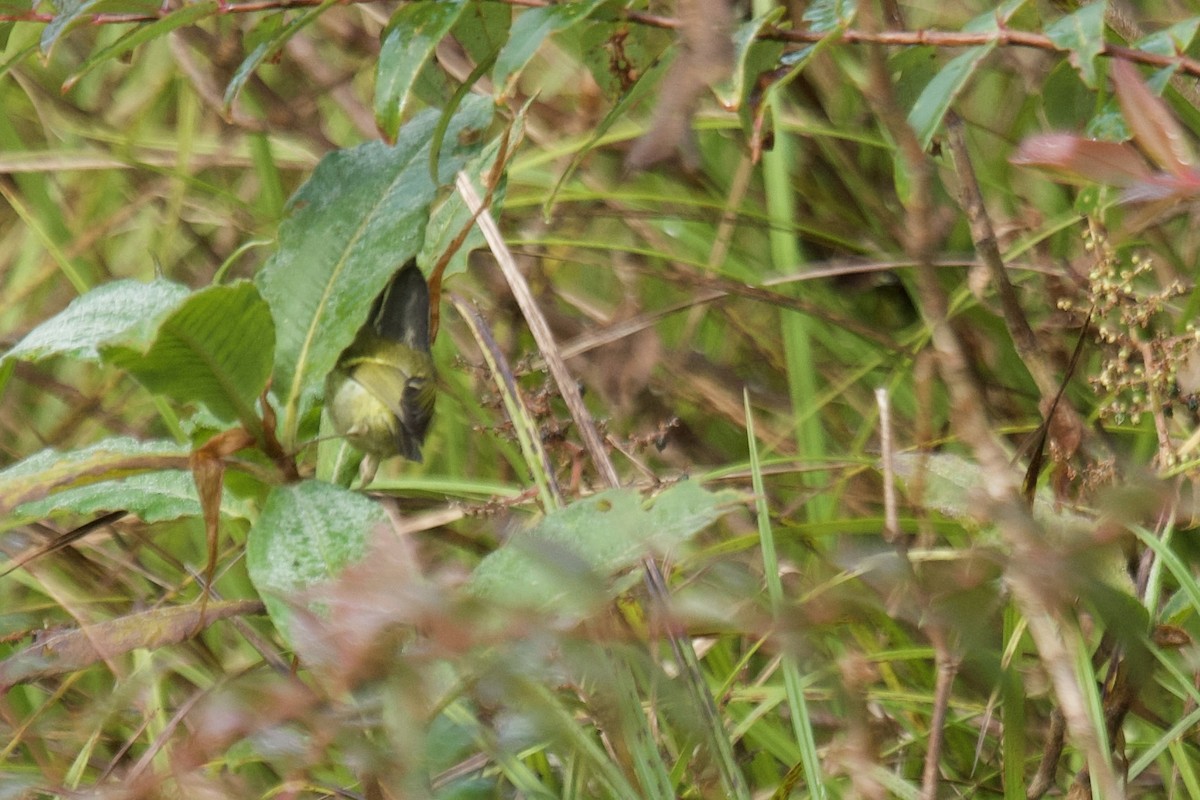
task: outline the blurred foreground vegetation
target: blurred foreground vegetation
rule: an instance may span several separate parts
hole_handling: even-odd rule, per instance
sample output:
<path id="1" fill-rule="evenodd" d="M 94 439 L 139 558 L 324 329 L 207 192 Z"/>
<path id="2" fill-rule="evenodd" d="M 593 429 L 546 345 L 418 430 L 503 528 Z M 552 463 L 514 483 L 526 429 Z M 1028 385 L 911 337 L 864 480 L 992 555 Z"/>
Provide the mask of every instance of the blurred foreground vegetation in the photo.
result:
<path id="1" fill-rule="evenodd" d="M 633 2 L 165 3 L 87 0 L 0 8 L 0 549 L 0 797 L 501 797 L 1200 797 L 1200 706 L 1194 490 L 1199 444 L 1194 133 L 1200 130 L 1200 9 L 1187 2 L 928 4 L 681 0 L 674 6 Z M 436 295 L 438 408 L 422 464 L 388 461 L 365 490 L 342 466 L 349 454 L 321 416 L 321 385 L 390 274 L 415 257 Z M 476 194 L 504 239 L 486 241 L 474 219 Z"/>

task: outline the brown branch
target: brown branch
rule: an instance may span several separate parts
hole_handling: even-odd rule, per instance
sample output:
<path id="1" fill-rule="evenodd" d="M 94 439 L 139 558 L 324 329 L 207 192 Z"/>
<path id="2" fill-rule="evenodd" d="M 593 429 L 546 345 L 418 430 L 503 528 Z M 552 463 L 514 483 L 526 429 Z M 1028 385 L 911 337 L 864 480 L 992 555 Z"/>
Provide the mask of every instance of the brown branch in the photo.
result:
<path id="1" fill-rule="evenodd" d="M 929 727 L 929 743 L 923 770 L 921 799 L 926 800 L 937 800 L 941 765 L 940 760 L 945 737 L 944 731 L 948 714 L 953 683 L 958 671 L 959 662 L 947 640 L 942 625 L 928 625 L 928 636 L 935 649 L 936 676 L 934 702 Z"/>
<path id="2" fill-rule="evenodd" d="M 326 0 L 250 0 L 242 3 L 220 3 L 213 15 L 237 14 L 320 6 Z M 166 17 L 178 9 L 164 7 L 154 12 L 132 13 L 97 13 L 80 17 L 91 24 L 98 25 L 150 22 Z M 625 10 L 622 15 L 625 19 L 652 27 L 674 29 L 679 27 L 679 21 L 672 18 L 630 10 Z M 58 15 L 41 12 L 27 11 L 0 13 L 0 22 L 28 22 L 48 24 L 56 19 Z M 552 0 L 497 0 L 508 5 L 531 8 L 540 8 L 552 5 Z M 343 0 L 342 5 L 352 5 L 373 2 L 375 0 Z"/>
<path id="3" fill-rule="evenodd" d="M 1049 728 L 1044 745 L 1041 759 L 1034 777 L 1028 784 L 1026 794 L 1027 800 L 1038 800 L 1054 787 L 1056 774 L 1065 742 L 1066 722 L 1063 714 L 1058 708 L 1051 711 Z"/>
<path id="4" fill-rule="evenodd" d="M 1044 399 L 1054 398 L 1060 386 L 1052 367 L 1044 357 L 1044 350 L 1040 345 L 1020 303 L 1016 290 L 1009 277 L 967 147 L 963 123 L 957 115 L 951 112 L 946 115 L 946 128 L 951 152 L 959 181 L 960 201 L 967 218 L 977 254 L 987 270 L 1000 302 L 1002 316 L 1016 349 Z"/>
<path id="5" fill-rule="evenodd" d="M 1043 434 L 1050 431 L 1053 423 L 1057 432 L 1076 431 L 1083 437 L 1089 429 L 1078 412 L 1065 397 L 1065 388 L 1070 379 L 1070 369 L 1060 380 L 1029 322 L 1008 272 L 978 181 L 967 145 L 964 124 L 957 114 L 951 112 L 946 115 L 947 137 L 959 183 L 960 203 L 966 215 L 977 255 L 986 268 L 1000 303 L 1001 315 L 1018 354 L 1039 390 L 1044 417 Z M 1102 441 L 1093 443 L 1097 450 L 1106 451 Z M 1035 481 L 1038 470 L 1031 468 L 1030 473 Z M 1033 458 L 1040 459 L 1040 447 Z"/>
<path id="6" fill-rule="evenodd" d="M 1001 28 L 988 32 L 943 31 L 926 29 L 873 31 L 848 29 L 832 33 L 767 27 L 759 38 L 796 44 L 809 44 L 831 40 L 847 44 L 898 46 L 922 45 L 946 48 L 965 48 L 992 44 L 1037 49 L 1052 52 L 1070 52 L 1043 34 Z M 1200 61 L 1180 55 L 1164 55 L 1104 42 L 1100 55 L 1155 67 L 1175 67 L 1182 73 L 1200 77 Z M 249 0 L 248 2 L 220 4 L 214 15 L 238 14 L 319 6 L 325 0 Z M 171 8 L 155 12 L 141 13 L 100 13 L 83 16 L 92 25 L 125 24 L 156 21 L 170 15 Z M 680 27 L 679 19 L 625 9 L 621 14 L 622 19 L 651 27 L 674 30 Z M 0 13 L 0 22 L 28 22 L 49 24 L 59 15 L 29 11 L 17 13 Z M 554 0 L 498 0 L 513 6 L 537 8 L 551 6 Z M 344 6 L 372 2 L 374 0 L 343 0 Z"/>

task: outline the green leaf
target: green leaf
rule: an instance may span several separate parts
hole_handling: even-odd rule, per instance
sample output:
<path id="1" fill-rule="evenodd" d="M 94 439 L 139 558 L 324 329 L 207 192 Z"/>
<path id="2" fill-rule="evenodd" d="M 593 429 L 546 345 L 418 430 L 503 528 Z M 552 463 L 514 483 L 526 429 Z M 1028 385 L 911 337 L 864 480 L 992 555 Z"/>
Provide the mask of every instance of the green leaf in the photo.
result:
<path id="1" fill-rule="evenodd" d="M 6 360 L 15 359 L 35 361 L 58 355 L 68 355 L 88 361 L 99 361 L 101 346 L 118 342 L 129 344 L 141 341 L 148 343 L 153 336 L 161 319 L 175 309 L 190 293 L 186 286 L 166 280 L 158 280 L 148 283 L 131 280 L 120 280 L 99 287 L 76 298 L 59 314 L 35 328 L 2 357 Z"/>
<path id="2" fill-rule="evenodd" d="M 274 328 L 270 311 L 253 283 L 240 281 L 231 285 L 209 287 L 194 294 L 160 324 L 155 338 L 149 347 L 109 346 L 102 351 L 107 360 L 127 370 L 150 391 L 167 395 L 181 403 L 199 402 L 218 418 L 225 421 L 239 421 L 254 433 L 259 425 L 255 405 L 270 376 L 274 349 Z"/>
<path id="3" fill-rule="evenodd" d="M 413 95 L 416 82 L 422 70 L 429 62 L 436 47 L 458 21 L 466 5 L 465 0 L 442 0 L 437 2 L 419 2 L 402 5 L 393 16 L 384 32 L 376 73 L 375 106 L 376 123 L 389 141 L 394 140 L 404 113 Z"/>
<path id="4" fill-rule="evenodd" d="M 73 488 L 103 481 L 114 481 L 145 472 L 187 468 L 190 449 L 171 441 L 155 440 L 142 442 L 129 437 L 114 437 L 89 446 L 69 451 L 43 450 L 0 471 L 0 517 L 4 517 L 17 507 L 42 500 Z"/>
<path id="5" fill-rule="evenodd" d="M 242 37 L 242 46 L 244 51 L 254 51 L 261 45 L 270 45 L 284 30 L 287 21 L 284 14 L 274 13 L 257 18 Z"/>
<path id="6" fill-rule="evenodd" d="M 87 484 L 66 489 L 46 498 L 22 504 L 12 512 L 11 519 L 17 522 L 43 519 L 59 512 L 85 516 L 123 509 L 146 523 L 199 517 L 201 513 L 195 482 L 189 470 L 179 469 L 132 474 L 119 479 Z M 252 518 L 252 509 L 225 490 L 219 510 L 227 517 L 246 519 Z"/>
<path id="7" fill-rule="evenodd" d="M 927 148 L 950 106 L 987 55 L 994 49 L 995 44 L 989 44 L 970 48 L 948 62 L 929 83 L 921 93 L 908 116 L 909 125 L 914 129 L 923 148 Z"/>
<path id="8" fill-rule="evenodd" d="M 101 49 L 86 59 L 62 84 L 62 92 L 68 91 L 84 76 L 103 63 L 123 56 L 142 44 L 157 39 L 178 28 L 193 25 L 204 19 L 217 13 L 221 6 L 217 0 L 203 0 L 203 2 L 190 3 L 158 20 L 137 27 L 110 45 Z"/>
<path id="9" fill-rule="evenodd" d="M 584 20 L 608 0 L 575 0 L 575 1 L 526 10 L 518 16 L 512 27 L 510 36 L 497 57 L 492 75 L 499 99 L 510 96 L 519 75 L 541 45 L 546 37 L 558 31 L 567 29 Z"/>
<path id="10" fill-rule="evenodd" d="M 457 191 L 449 194 L 433 208 L 426 231 L 424 243 L 418 258 L 418 264 L 426 273 L 437 262 L 465 227 L 470 226 L 467 236 L 447 265 L 443 278 L 466 270 L 469 252 L 485 245 L 482 233 L 477 225 L 471 224 L 473 216 Z M 501 135 L 496 137 L 473 159 L 463 167 L 482 198 L 486 191 L 481 181 L 490 177 L 505 137 Z M 525 113 L 523 108 L 515 117 L 507 138 L 510 158 L 515 144 L 521 140 Z M 506 184 L 502 174 L 500 184 L 493 193 L 490 208 L 493 215 L 498 215 L 503 205 Z"/>
<path id="11" fill-rule="evenodd" d="M 287 637 L 290 627 L 290 603 L 294 603 L 298 594 L 337 575 L 346 566 L 364 557 L 368 536 L 374 529 L 389 524 L 386 513 L 379 504 L 361 495 L 324 482 L 310 480 L 273 489 L 247 539 L 246 558 L 250 578 L 266 604 L 273 621 Z"/>
<path id="12" fill-rule="evenodd" d="M 642 26 L 630 26 L 626 21 L 609 19 L 606 14 L 593 14 L 586 25 L 579 25 L 559 31 L 555 34 L 555 44 L 589 70 L 606 99 L 615 100 L 655 63 L 675 39 L 669 31 Z"/>
<path id="13" fill-rule="evenodd" d="M 664 552 L 683 544 L 729 510 L 739 497 L 731 491 L 711 493 L 692 481 L 683 481 L 646 502 L 634 489 L 612 489 L 575 502 L 549 514 L 531 529 L 514 535 L 503 547 L 486 557 L 475 570 L 470 585 L 476 594 L 504 605 L 527 608 L 554 609 L 570 613 L 581 613 L 615 595 L 607 580 L 610 575 L 635 567 L 645 555 Z"/>
<path id="14" fill-rule="evenodd" d="M 422 112 L 402 128 L 394 147 L 376 141 L 326 156 L 309 179 L 289 201 L 289 214 L 279 228 L 279 249 L 255 277 L 277 323 L 275 385 L 284 401 L 283 432 L 285 447 L 295 443 L 300 418 L 315 399 L 325 377 L 367 316 L 371 303 L 395 270 L 419 252 L 430 207 L 438 188 L 430 180 L 428 165 L 430 139 L 440 117 L 436 110 Z M 486 98 L 472 97 L 463 103 L 452 121 L 440 161 L 440 182 L 447 183 L 479 146 L 473 133 L 486 127 L 491 117 L 491 104 Z"/>
<path id="15" fill-rule="evenodd" d="M 469 2 L 453 32 L 454 37 L 463 47 L 475 63 L 480 63 L 494 55 L 508 41 L 512 18 L 512 11 L 510 6 L 501 3 L 481 2 Z"/>
<path id="16" fill-rule="evenodd" d="M 1193 42 L 1200 27 L 1200 17 L 1191 17 L 1148 35 L 1135 42 L 1133 46 L 1138 50 L 1163 56 L 1172 57 L 1184 53 Z"/>
<path id="17" fill-rule="evenodd" d="M 805 9 L 802 20 L 808 24 L 808 28 L 819 33 L 832 32 L 848 26 L 852 23 L 857 10 L 857 3 L 853 0 L 815 0 Z"/>
<path id="18" fill-rule="evenodd" d="M 928 148 L 946 113 L 986 57 L 995 47 L 995 42 L 968 49 L 948 62 L 926 86 L 914 104 L 908 118 L 909 125 L 914 129 L 923 148 Z M 1007 21 L 1027 0 L 1009 0 L 998 8 L 981 14 L 964 26 L 964 31 L 977 32 L 991 32 Z"/>
<path id="19" fill-rule="evenodd" d="M 223 100 L 224 110 L 228 113 L 246 83 L 257 68 L 277 54 L 291 37 L 313 22 L 330 7 L 338 3 L 338 0 L 326 0 L 321 5 L 306 9 L 297 16 L 264 37 L 241 62 L 226 88 Z"/>
<path id="20" fill-rule="evenodd" d="M 747 74 L 747 63 L 752 48 L 759 44 L 758 36 L 766 27 L 776 25 L 787 11 L 782 6 L 776 6 L 758 17 L 739 26 L 733 37 L 734 49 L 734 69 L 729 78 L 714 86 L 714 91 L 724 106 L 731 109 L 740 108 L 747 93 L 753 90 L 753 85 L 757 76 Z M 781 46 L 776 43 L 770 43 L 769 47 L 774 51 L 781 51 Z"/>
<path id="21" fill-rule="evenodd" d="M 40 45 L 43 55 L 48 55 L 56 42 L 73 24 L 79 21 L 105 0 L 60 0 L 55 4 L 57 12 L 53 19 L 47 24 L 41 35 Z"/>
<path id="22" fill-rule="evenodd" d="M 1086 85 L 1094 90 L 1098 85 L 1098 75 L 1096 67 L 1096 60 L 1105 46 L 1104 35 L 1106 2 L 1095 2 L 1083 6 L 1077 11 L 1059 20 L 1045 30 L 1045 34 L 1058 48 L 1070 51 L 1071 59 Z"/>

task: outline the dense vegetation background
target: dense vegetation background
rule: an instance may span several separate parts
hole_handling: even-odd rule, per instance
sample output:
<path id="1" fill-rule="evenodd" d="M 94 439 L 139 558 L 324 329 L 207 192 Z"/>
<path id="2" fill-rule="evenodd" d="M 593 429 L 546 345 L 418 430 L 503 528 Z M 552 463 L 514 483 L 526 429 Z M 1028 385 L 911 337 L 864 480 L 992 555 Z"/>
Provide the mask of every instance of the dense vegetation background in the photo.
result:
<path id="1" fill-rule="evenodd" d="M 772 2 L 573 0 L 371 2 L 77 0 L 0 6 L 0 517 L 7 568 L 0 589 L 0 798 L 51 797 L 1200 797 L 1200 668 L 1193 476 L 1199 463 L 1195 212 L 1200 10 L 1193 3 Z M 322 382 L 390 274 L 414 256 L 434 287 L 439 402 L 423 464 L 389 460 L 366 490 L 345 476 L 346 451 L 321 415 Z"/>

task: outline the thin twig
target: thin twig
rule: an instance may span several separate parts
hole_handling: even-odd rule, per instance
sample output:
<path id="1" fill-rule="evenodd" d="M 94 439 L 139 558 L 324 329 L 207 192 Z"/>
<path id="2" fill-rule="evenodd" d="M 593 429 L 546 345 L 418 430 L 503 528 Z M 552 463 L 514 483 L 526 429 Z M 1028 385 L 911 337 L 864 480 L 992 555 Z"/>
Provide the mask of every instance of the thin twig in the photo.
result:
<path id="1" fill-rule="evenodd" d="M 1027 800 L 1037 800 L 1048 792 L 1054 785 L 1056 775 L 1064 745 L 1066 728 L 1065 717 L 1058 708 L 1051 711 L 1050 723 L 1038 768 L 1033 778 L 1028 784 L 1026 794 Z"/>
<path id="2" fill-rule="evenodd" d="M 902 537 L 898 521 L 898 516 L 893 457 L 894 447 L 892 431 L 889 394 L 886 388 L 880 387 L 875 390 L 875 394 L 880 416 L 880 437 L 884 503 L 884 535 L 886 540 L 893 543 L 900 542 Z"/>
<path id="3" fill-rule="evenodd" d="M 934 703 L 929 729 L 929 739 L 923 771 L 922 790 L 922 800 L 937 800 L 940 774 L 940 757 L 944 741 L 944 732 L 954 680 L 958 670 L 958 663 L 946 638 L 943 626 L 937 623 L 927 626 L 927 634 L 934 647 L 936 668 Z"/>
<path id="4" fill-rule="evenodd" d="M 951 111 L 946 117 L 946 132 L 960 186 L 960 201 L 967 218 L 977 254 L 987 269 L 1000 303 L 1003 318 L 1017 351 L 1045 400 L 1053 398 L 1059 389 L 1059 383 L 1041 348 L 1022 308 L 1014 286 L 1009 278 L 991 221 L 986 209 L 967 146 L 962 120 Z"/>
<path id="5" fill-rule="evenodd" d="M 487 210 L 467 175 L 461 171 L 456 178 L 456 187 L 480 228 L 505 277 L 571 416 L 583 439 L 583 443 L 605 484 L 610 487 L 619 487 L 620 481 L 591 415 L 583 401 L 578 385 L 568 369 L 548 324 L 503 238 L 495 221 Z"/>

